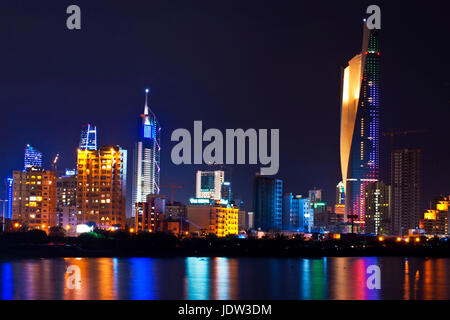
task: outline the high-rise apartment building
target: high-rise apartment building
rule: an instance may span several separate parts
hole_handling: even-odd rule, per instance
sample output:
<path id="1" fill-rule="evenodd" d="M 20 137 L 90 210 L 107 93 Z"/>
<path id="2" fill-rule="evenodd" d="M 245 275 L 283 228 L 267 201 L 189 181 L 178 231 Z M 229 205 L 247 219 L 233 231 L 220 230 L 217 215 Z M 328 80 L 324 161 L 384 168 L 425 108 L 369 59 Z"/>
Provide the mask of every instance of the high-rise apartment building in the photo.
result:
<path id="1" fill-rule="evenodd" d="M 50 227 L 55 226 L 56 214 L 56 172 L 45 170 L 39 167 L 32 167 L 22 171 L 13 171 L 13 183 L 12 220 L 29 229 L 39 229 L 48 232 Z"/>
<path id="2" fill-rule="evenodd" d="M 202 171 L 198 170 L 196 173 L 196 198 L 203 198 L 207 199 L 220 200 L 222 197 L 222 189 L 224 181 L 224 171 L 220 170 L 210 171 Z"/>
<path id="3" fill-rule="evenodd" d="M 369 30 L 364 22 L 364 30 L 362 51 L 350 60 L 343 69 L 342 82 L 341 118 L 340 125 L 340 155 L 342 179 L 345 187 L 346 215 L 352 218 L 358 230 L 362 231 L 364 227 L 365 211 L 365 189 L 369 183 L 378 181 L 379 177 L 380 95 L 380 74 L 379 69 L 380 59 L 379 30 Z"/>
<path id="4" fill-rule="evenodd" d="M 25 170 L 32 167 L 42 167 L 42 153 L 33 147 L 28 144 L 25 149 L 24 162 L 24 166 Z"/>
<path id="5" fill-rule="evenodd" d="M 76 202 L 77 180 L 77 175 L 67 175 L 61 176 L 57 178 L 57 207 L 68 206 L 76 206 Z"/>
<path id="6" fill-rule="evenodd" d="M 145 202 L 148 194 L 159 194 L 160 190 L 160 140 L 161 128 L 154 113 L 153 113 L 148 106 L 148 90 L 146 90 L 146 95 L 145 99 L 144 112 L 141 116 L 139 138 L 135 146 L 134 155 L 133 180 L 132 193 L 132 214 L 134 217 L 136 210 L 135 204 Z"/>
<path id="7" fill-rule="evenodd" d="M 281 180 L 270 177 L 257 175 L 254 181 L 254 223 L 256 229 L 260 228 L 264 231 L 277 231 L 282 229 L 282 213 L 283 191 L 283 181 Z"/>
<path id="8" fill-rule="evenodd" d="M 384 183 L 380 181 L 369 184 L 366 188 L 365 211 L 365 233 L 370 233 L 380 235 L 389 235 L 391 227 L 390 207 L 391 205 L 391 191 L 390 186 L 384 184 Z"/>
<path id="9" fill-rule="evenodd" d="M 78 150 L 77 167 L 77 191 L 76 198 L 78 218 L 78 223 L 83 223 L 92 222 L 101 227 L 109 227 L 116 226 L 125 227 L 126 222 L 125 207 L 126 178 L 127 166 L 127 151 L 117 146 L 104 146 L 94 150 Z"/>
<path id="10" fill-rule="evenodd" d="M 88 124 L 86 128 L 82 130 L 81 135 L 79 146 L 80 151 L 81 150 L 97 150 L 97 133 L 96 126 L 91 126 L 93 125 Z"/>
<path id="11" fill-rule="evenodd" d="M 391 156 L 391 200 L 392 206 L 391 210 L 392 234 L 407 235 L 409 229 L 415 229 L 419 228 L 419 222 L 421 218 L 420 211 L 420 149 L 402 149 L 392 151 Z"/>

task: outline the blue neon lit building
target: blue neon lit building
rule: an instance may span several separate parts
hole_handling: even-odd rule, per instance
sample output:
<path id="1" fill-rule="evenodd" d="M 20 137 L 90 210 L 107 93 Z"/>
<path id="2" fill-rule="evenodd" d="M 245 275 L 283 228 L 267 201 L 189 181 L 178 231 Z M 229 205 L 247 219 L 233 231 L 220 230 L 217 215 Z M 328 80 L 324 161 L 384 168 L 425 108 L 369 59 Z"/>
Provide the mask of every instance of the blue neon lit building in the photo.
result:
<path id="1" fill-rule="evenodd" d="M 345 207 L 346 217 L 353 216 L 357 231 L 363 231 L 365 218 L 365 195 L 367 185 L 379 180 L 379 151 L 380 129 L 380 102 L 379 98 L 380 84 L 380 74 L 379 70 L 380 60 L 379 30 L 369 30 L 364 22 L 364 31 L 362 52 L 351 59 L 343 70 L 342 85 L 341 123 L 340 149 L 342 177 L 345 188 Z"/>
<path id="2" fill-rule="evenodd" d="M 254 200 L 255 228 L 260 228 L 264 231 L 275 231 L 282 230 L 282 217 L 283 213 L 282 209 L 283 197 L 283 182 L 282 180 L 264 176 L 256 175 L 254 183 Z"/>
<path id="3" fill-rule="evenodd" d="M 82 150 L 97 150 L 97 133 L 96 126 L 92 126 L 88 124 L 86 129 L 81 130 L 81 136 L 79 145 L 79 149 Z"/>
<path id="4" fill-rule="evenodd" d="M 12 211 L 13 191 L 13 178 L 7 178 L 6 181 L 6 198 L 7 202 L 6 207 L 6 213 L 5 218 L 10 219 L 12 219 Z"/>
<path id="5" fill-rule="evenodd" d="M 141 115 L 139 137 L 135 146 L 134 157 L 132 203 L 132 216 L 135 216 L 135 204 L 137 203 L 146 202 L 147 196 L 149 194 L 159 194 L 160 190 L 160 140 L 161 128 L 154 113 L 150 109 L 148 106 L 148 90 L 147 88 L 145 99 L 144 114 Z"/>
<path id="6" fill-rule="evenodd" d="M 27 145 L 25 149 L 24 161 L 24 165 L 25 171 L 27 168 L 36 167 L 42 167 L 42 153 L 33 147 L 28 144 Z"/>

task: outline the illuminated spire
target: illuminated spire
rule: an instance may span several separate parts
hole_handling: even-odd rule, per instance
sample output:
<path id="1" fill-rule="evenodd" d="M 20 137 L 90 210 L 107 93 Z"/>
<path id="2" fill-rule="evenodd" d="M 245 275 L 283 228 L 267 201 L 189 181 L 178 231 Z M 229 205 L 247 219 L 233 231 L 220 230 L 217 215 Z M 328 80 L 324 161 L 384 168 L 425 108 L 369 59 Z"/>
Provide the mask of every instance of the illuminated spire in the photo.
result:
<path id="1" fill-rule="evenodd" d="M 145 100 L 144 115 L 149 115 L 148 100 L 148 95 L 149 89 L 146 89 L 145 92 L 146 93 Z"/>

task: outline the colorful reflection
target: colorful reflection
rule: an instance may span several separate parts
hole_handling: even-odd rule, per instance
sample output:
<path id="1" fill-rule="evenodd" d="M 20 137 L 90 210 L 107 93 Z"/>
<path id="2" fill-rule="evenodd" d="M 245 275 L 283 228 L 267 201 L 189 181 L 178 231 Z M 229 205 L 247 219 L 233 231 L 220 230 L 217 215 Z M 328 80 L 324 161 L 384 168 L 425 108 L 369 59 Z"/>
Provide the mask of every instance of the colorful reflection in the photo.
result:
<path id="1" fill-rule="evenodd" d="M 229 299 L 229 268 L 227 258 L 220 257 L 213 260 L 215 267 L 215 295 L 214 299 L 221 300 L 225 300 Z"/>
<path id="2" fill-rule="evenodd" d="M 198 300 L 217 299 L 221 300 L 234 299 L 302 299 L 309 300 L 332 299 L 349 299 L 353 300 L 374 299 L 450 299 L 450 259 L 437 259 L 386 257 L 355 257 L 307 259 L 241 258 L 206 258 L 190 257 L 186 258 L 87 258 L 39 259 L 0 261 L 0 299 L 67 299 L 79 300 L 100 299 L 104 300 L 127 299 L 187 299 Z M 367 272 L 370 265 L 379 266 L 381 273 L 381 289 L 369 289 L 367 281 L 370 276 Z M 70 275 L 66 271 L 72 264 L 80 269 L 80 289 L 69 288 L 67 284 Z"/>
<path id="3" fill-rule="evenodd" d="M 128 260 L 130 264 L 130 281 L 131 285 L 130 292 L 130 299 L 135 300 L 151 300 L 155 299 L 155 293 L 154 282 L 157 275 L 153 273 L 154 269 L 154 258 L 132 258 Z"/>
<path id="4" fill-rule="evenodd" d="M 0 286 L 1 298 L 3 300 L 12 300 L 13 298 L 13 280 L 14 282 L 13 275 L 12 264 L 7 262 L 1 264 L 1 282 L 0 280 L 1 288 Z"/>
<path id="5" fill-rule="evenodd" d="M 210 289 L 209 266 L 210 258 L 204 258 L 190 257 L 186 258 L 186 262 L 185 293 L 186 299 L 191 300 L 208 300 L 210 297 Z"/>
<path id="6" fill-rule="evenodd" d="M 301 279 L 300 292 L 300 300 L 318 300 L 327 299 L 327 283 L 328 279 L 327 270 L 327 258 L 321 259 L 301 259 L 300 262 L 301 266 L 300 270 L 302 275 Z"/>

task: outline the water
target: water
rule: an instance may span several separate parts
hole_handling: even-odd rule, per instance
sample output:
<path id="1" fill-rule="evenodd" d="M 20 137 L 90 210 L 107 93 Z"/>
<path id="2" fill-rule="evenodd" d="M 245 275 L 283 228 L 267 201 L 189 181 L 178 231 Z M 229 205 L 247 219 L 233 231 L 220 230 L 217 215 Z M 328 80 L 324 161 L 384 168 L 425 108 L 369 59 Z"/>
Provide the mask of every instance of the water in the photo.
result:
<path id="1" fill-rule="evenodd" d="M 437 259 L 386 257 L 298 259 L 266 258 L 190 258 L 69 258 L 14 260 L 0 260 L 0 299 L 208 299 L 450 299 L 450 259 Z M 371 265 L 379 265 L 381 272 L 381 290 L 368 290 L 366 268 Z M 69 275 L 66 271 L 69 265 L 79 266 L 81 273 L 81 289 L 68 289 L 67 282 Z"/>

